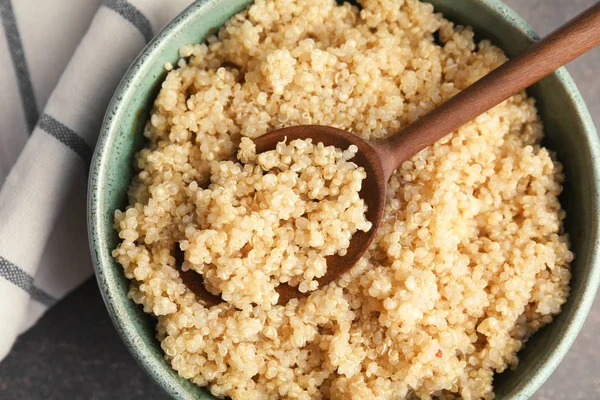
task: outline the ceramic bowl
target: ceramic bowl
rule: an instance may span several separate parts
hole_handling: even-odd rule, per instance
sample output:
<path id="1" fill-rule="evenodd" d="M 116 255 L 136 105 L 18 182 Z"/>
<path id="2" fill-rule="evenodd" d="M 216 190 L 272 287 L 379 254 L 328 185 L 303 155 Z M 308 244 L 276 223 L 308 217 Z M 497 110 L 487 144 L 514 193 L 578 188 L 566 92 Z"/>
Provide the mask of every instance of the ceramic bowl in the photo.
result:
<path id="1" fill-rule="evenodd" d="M 142 368 L 147 371 L 162 388 L 176 399 L 213 399 L 207 390 L 196 386 L 176 374 L 165 360 L 155 334 L 155 320 L 127 298 L 128 283 L 121 268 L 110 256 L 119 239 L 112 227 L 114 210 L 125 207 L 127 188 L 131 179 L 133 154 L 142 146 L 142 131 L 152 103 L 165 76 L 163 66 L 166 62 L 177 63 L 179 46 L 200 41 L 216 30 L 231 16 L 249 6 L 250 0 L 200 0 L 189 7 L 155 37 L 133 63 L 120 84 L 108 108 L 93 160 L 89 182 L 88 219 L 90 244 L 98 283 L 111 318 L 122 339 Z M 561 69 L 529 89 L 529 94 L 535 97 L 546 131 L 545 145 L 556 152 L 565 169 L 567 179 L 561 200 L 568 213 L 566 225 L 576 257 L 572 265 L 572 292 L 560 315 L 551 324 L 535 334 L 519 354 L 521 362 L 516 370 L 497 376 L 495 380 L 496 399 L 524 399 L 530 397 L 550 375 L 568 350 L 580 330 L 592 303 L 600 278 L 600 265 L 597 252 L 599 215 L 600 149 L 597 134 L 585 105 L 574 83 L 565 69 Z M 436 9 L 455 22 L 473 26 L 478 35 L 490 39 L 510 56 L 518 54 L 536 40 L 536 34 L 520 16 L 499 0 L 430 0 Z"/>

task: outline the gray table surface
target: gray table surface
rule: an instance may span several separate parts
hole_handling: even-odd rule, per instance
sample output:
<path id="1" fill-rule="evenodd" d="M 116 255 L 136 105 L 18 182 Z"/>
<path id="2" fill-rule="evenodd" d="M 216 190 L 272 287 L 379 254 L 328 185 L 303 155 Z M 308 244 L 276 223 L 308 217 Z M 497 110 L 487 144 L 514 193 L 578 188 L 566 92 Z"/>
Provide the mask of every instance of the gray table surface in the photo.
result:
<path id="1" fill-rule="evenodd" d="M 61 399 L 137 399 L 156 400 L 169 398 L 138 367 L 120 341 L 110 322 L 94 280 L 90 280 L 63 300 L 46 314 L 37 325 L 18 340 L 9 356 L 0 365 L 0 399 L 12 400 Z M 600 344 L 596 341 L 594 332 L 600 329 L 600 296 L 596 301 L 581 333 L 565 358 L 551 377 L 534 397 L 535 400 L 586 399 L 600 398 Z M 528 21 L 543 36 L 594 2 L 593 0 L 505 0 Z M 600 99 L 596 96 L 600 91 L 600 49 L 596 49 L 568 65 L 568 68 L 582 92 L 598 127 L 600 122 Z"/>

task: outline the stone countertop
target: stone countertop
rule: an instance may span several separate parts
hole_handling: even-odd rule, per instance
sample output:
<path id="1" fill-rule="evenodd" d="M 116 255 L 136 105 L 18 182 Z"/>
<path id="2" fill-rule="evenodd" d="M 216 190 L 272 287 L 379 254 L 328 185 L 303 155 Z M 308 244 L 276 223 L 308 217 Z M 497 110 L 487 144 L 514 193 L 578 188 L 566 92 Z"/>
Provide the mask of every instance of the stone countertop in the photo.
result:
<path id="1" fill-rule="evenodd" d="M 10 354 L 0 365 L 0 399 L 15 400 L 26 400 L 83 399 L 87 400 L 124 399 L 167 400 L 167 396 L 136 364 L 118 337 L 106 312 L 94 280 L 90 280 L 63 300 L 46 314 L 35 327 L 21 337 Z M 594 332 L 600 330 L 600 297 L 595 303 L 581 333 L 565 358 L 551 377 L 534 397 L 535 400 L 571 400 L 600 398 L 600 345 L 596 342 Z M 541 35 L 545 35 L 565 21 L 592 4 L 595 0 L 504 0 L 526 19 Z M 568 69 L 573 76 L 583 95 L 598 126 L 600 122 L 600 98 L 595 96 L 600 92 L 600 49 L 596 49 L 568 65 Z"/>

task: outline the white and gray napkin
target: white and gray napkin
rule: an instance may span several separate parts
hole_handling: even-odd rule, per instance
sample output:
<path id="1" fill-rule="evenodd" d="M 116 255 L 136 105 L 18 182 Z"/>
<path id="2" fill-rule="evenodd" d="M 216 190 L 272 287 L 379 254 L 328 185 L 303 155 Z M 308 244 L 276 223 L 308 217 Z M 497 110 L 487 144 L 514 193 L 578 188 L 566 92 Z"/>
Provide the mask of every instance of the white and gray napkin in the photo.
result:
<path id="1" fill-rule="evenodd" d="M 0 38 L 0 322 L 0 360 L 7 354 L 18 335 L 33 325 L 48 308 L 92 275 L 86 228 L 86 197 L 87 173 L 106 107 L 116 87 L 129 65 L 153 35 L 187 6 L 192 0 L 0 0 L 1 25 Z"/>

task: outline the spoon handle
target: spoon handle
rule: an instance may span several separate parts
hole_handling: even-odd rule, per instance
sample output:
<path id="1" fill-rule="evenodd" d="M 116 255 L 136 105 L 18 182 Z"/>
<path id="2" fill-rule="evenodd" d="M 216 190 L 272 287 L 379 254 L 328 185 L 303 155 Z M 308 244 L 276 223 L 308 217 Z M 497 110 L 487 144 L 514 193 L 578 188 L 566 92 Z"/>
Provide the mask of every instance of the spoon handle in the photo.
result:
<path id="1" fill-rule="evenodd" d="M 388 176 L 408 158 L 505 100 L 521 91 L 587 51 L 600 44 L 600 1 L 543 39 L 534 44 L 523 53 L 511 59 L 448 100 L 438 107 L 387 140 L 380 142 L 378 148 L 386 156 L 382 158 Z"/>

